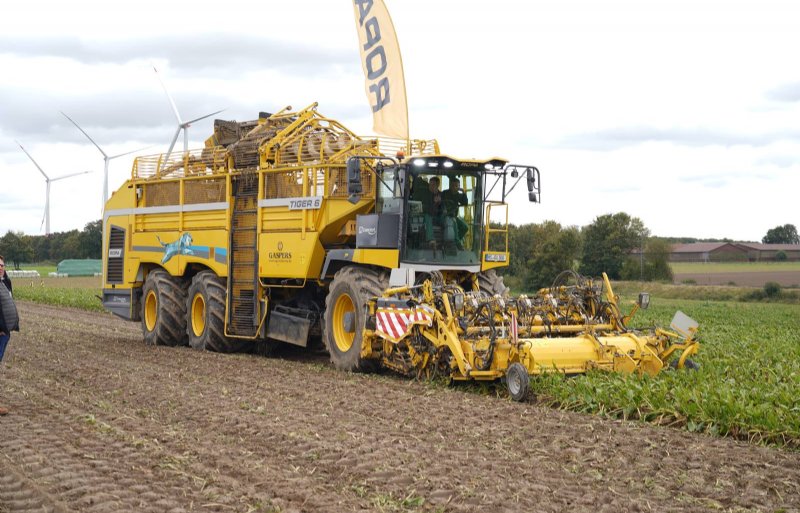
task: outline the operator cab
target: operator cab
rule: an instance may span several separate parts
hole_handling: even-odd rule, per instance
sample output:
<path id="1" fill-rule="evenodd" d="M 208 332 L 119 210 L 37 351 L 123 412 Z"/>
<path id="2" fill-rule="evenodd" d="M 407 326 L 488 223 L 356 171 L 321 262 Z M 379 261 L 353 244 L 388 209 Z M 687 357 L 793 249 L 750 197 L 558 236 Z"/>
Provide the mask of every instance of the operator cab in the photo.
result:
<path id="1" fill-rule="evenodd" d="M 466 167 L 447 159 L 419 159 L 413 159 L 408 167 L 408 186 L 404 192 L 406 208 L 404 214 L 401 255 L 401 261 L 419 264 L 434 262 L 445 264 L 473 266 L 480 264 L 483 206 L 483 182 L 479 169 Z"/>
<path id="2" fill-rule="evenodd" d="M 435 269 L 447 268 L 469 270 L 475 272 L 480 268 L 484 243 L 487 205 L 505 205 L 507 162 L 499 159 L 484 161 L 461 161 L 445 156 L 414 157 L 400 163 L 394 161 L 389 166 L 380 161 L 374 164 L 377 182 L 375 213 L 357 216 L 357 248 L 399 248 L 401 263 L 420 269 L 430 266 Z M 353 158 L 349 164 L 348 175 L 352 177 L 351 200 L 360 200 L 360 167 Z M 502 192 L 502 197 L 492 199 L 492 192 Z M 512 166 L 511 176 L 517 178 L 516 166 Z M 534 181 L 539 181 L 537 169 Z M 499 179 L 502 187 L 495 187 Z"/>

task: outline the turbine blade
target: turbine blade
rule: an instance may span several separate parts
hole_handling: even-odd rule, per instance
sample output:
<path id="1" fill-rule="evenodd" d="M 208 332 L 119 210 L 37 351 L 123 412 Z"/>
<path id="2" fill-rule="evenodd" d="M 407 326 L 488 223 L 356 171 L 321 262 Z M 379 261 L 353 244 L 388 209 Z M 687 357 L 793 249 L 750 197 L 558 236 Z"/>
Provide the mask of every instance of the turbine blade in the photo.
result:
<path id="1" fill-rule="evenodd" d="M 95 146 L 101 153 L 105 157 L 107 157 L 106 153 L 102 149 L 88 134 L 80 125 L 62 111 L 59 112 L 65 117 L 83 133 Z"/>
<path id="2" fill-rule="evenodd" d="M 60 176 L 55 178 L 51 179 L 51 182 L 53 182 L 64 179 L 80 175 L 85 174 L 91 173 L 91 171 L 81 171 L 83 172 L 78 172 Z"/>
<path id="3" fill-rule="evenodd" d="M 44 177 L 45 177 L 46 181 L 50 181 L 50 179 L 38 164 L 33 158 L 18 141 L 15 140 L 24 153 L 25 153 L 34 164 Z"/>
<path id="4" fill-rule="evenodd" d="M 168 150 L 162 162 L 162 170 L 167 163 L 170 156 L 175 145 L 181 130 L 183 129 L 180 125 L 176 131 L 170 145 Z"/>
<path id="5" fill-rule="evenodd" d="M 106 159 L 110 160 L 130 154 L 139 152 L 152 147 L 155 145 L 149 145 L 149 146 L 130 151 L 120 154 L 108 157 Z"/>
<path id="6" fill-rule="evenodd" d="M 168 98 L 173 110 L 179 124 L 183 123 L 182 122 L 181 118 L 176 105 L 165 84 L 161 78 L 157 68 L 153 64 L 153 68 L 159 81 L 161 84 Z"/>
<path id="7" fill-rule="evenodd" d="M 217 111 L 194 119 L 186 122 L 181 125 L 186 127 L 190 126 L 193 123 L 198 121 L 204 119 L 222 112 L 227 109 L 222 109 Z"/>

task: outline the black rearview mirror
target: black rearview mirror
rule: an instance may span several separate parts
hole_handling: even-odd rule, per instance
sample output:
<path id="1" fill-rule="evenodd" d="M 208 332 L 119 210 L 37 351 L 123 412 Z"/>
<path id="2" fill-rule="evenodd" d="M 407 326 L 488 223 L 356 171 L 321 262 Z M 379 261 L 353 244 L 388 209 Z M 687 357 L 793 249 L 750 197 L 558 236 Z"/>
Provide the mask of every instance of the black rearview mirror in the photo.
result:
<path id="1" fill-rule="evenodd" d="M 539 203 L 539 198 L 536 192 L 539 192 L 538 175 L 538 169 L 534 167 L 527 167 L 526 170 L 527 185 L 529 193 L 529 201 L 535 203 Z"/>
<path id="2" fill-rule="evenodd" d="M 362 193 L 361 172 L 361 160 L 356 158 L 352 158 L 347 161 L 347 183 L 348 201 L 354 204 L 358 202 Z"/>

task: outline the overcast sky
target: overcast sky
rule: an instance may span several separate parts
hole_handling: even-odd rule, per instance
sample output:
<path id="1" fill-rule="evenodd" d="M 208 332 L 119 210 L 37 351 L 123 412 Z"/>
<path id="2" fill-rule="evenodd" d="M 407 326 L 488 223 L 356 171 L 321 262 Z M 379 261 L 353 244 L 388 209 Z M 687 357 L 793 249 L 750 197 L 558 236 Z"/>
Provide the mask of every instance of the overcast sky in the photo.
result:
<path id="1" fill-rule="evenodd" d="M 542 205 L 528 204 L 522 190 L 512 198 L 512 221 L 518 224 L 554 220 L 566 225 L 586 225 L 599 215 L 623 211 L 641 218 L 654 235 L 708 237 L 760 240 L 769 228 L 788 223 L 800 226 L 800 5 L 795 1 L 759 1 L 437 0 L 387 0 L 403 53 L 412 138 L 438 138 L 442 152 L 458 157 L 485 158 L 496 156 L 539 167 L 542 178 Z M 3 4 L 0 42 L 0 235 L 9 230 L 41 235 L 46 182 L 14 141 L 20 141 L 51 177 L 87 170 L 93 173 L 52 183 L 51 232 L 79 229 L 100 217 L 103 161 L 99 152 L 58 111 L 73 117 L 110 156 L 154 144 L 146 153 L 165 152 L 175 129 L 175 117 L 150 63 L 156 65 L 185 120 L 225 108 L 219 118 L 243 120 L 290 105 L 299 109 L 317 100 L 321 114 L 335 118 L 359 134 L 371 134 L 371 114 L 365 94 L 352 6 L 349 0 L 312 0 L 241 2 L 24 1 Z M 110 191 L 117 189 L 131 174 L 132 156 L 111 161 Z M 190 147 L 200 147 L 213 128 L 208 119 L 190 127 Z"/>

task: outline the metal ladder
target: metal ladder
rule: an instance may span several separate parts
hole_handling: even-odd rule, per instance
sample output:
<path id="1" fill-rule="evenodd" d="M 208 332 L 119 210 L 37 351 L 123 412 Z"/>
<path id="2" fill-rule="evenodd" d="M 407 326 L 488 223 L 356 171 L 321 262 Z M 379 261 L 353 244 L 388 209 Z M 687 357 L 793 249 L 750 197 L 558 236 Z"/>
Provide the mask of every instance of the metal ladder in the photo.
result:
<path id="1" fill-rule="evenodd" d="M 258 335 L 260 306 L 257 292 L 259 288 L 258 269 L 258 228 L 257 224 L 258 214 L 258 173 L 251 172 L 232 177 L 232 216 L 231 220 L 228 261 L 228 287 L 227 291 L 228 303 L 226 325 L 226 335 L 235 337 L 254 338 Z"/>

